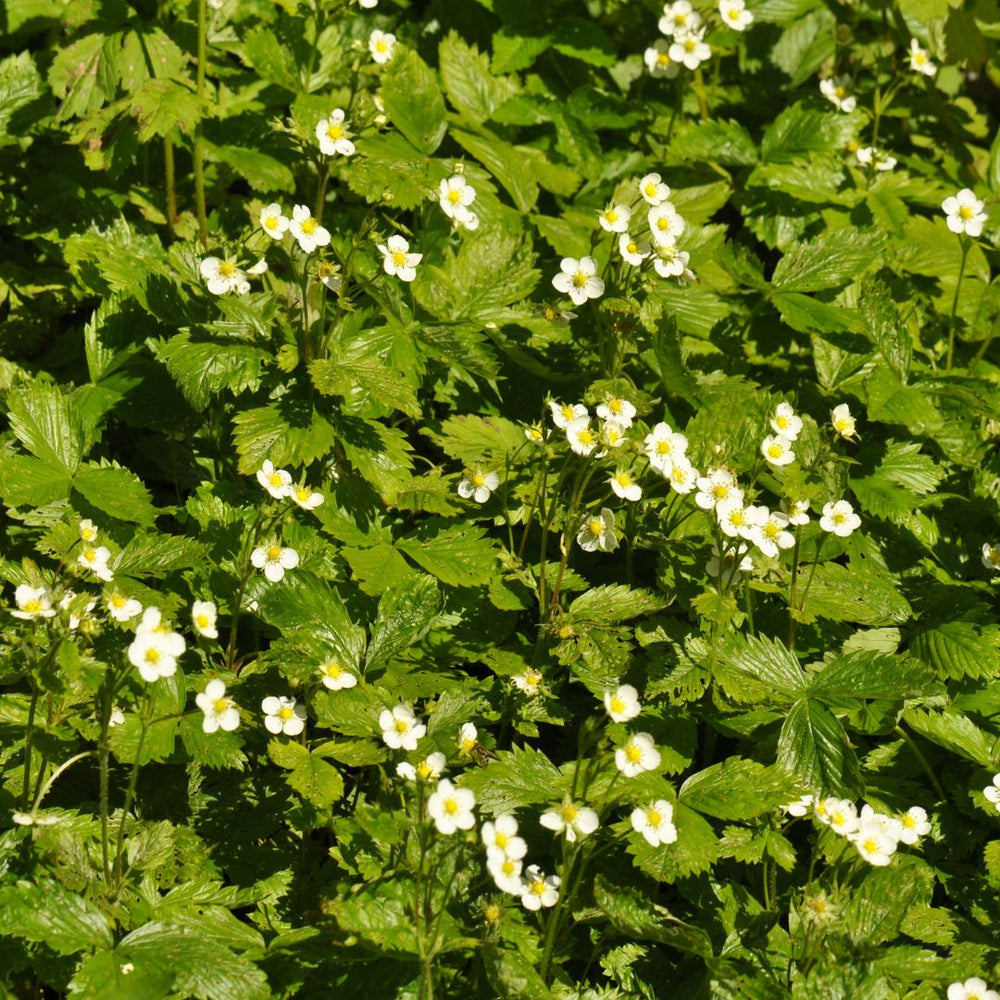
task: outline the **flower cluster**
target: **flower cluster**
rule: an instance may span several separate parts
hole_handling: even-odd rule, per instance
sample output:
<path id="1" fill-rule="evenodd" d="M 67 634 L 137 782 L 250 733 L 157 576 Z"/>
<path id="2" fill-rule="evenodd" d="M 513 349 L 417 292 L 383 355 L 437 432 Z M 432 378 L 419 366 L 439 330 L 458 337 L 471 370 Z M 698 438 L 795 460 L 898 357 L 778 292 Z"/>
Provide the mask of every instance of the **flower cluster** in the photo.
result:
<path id="1" fill-rule="evenodd" d="M 293 484 L 292 477 L 287 470 L 275 468 L 271 460 L 266 459 L 256 474 L 258 482 L 269 495 L 275 499 L 290 499 L 302 509 L 311 511 L 323 503 L 324 497 L 320 492 L 312 490 L 307 484 Z"/>
<path id="2" fill-rule="evenodd" d="M 176 672 L 178 659 L 186 650 L 186 641 L 181 634 L 170 629 L 165 623 L 158 607 L 147 607 L 137 628 L 134 640 L 128 648 L 128 660 L 137 668 L 143 680 L 153 682 L 161 678 L 170 677 Z"/>
<path id="3" fill-rule="evenodd" d="M 993 776 L 991 784 L 983 789 L 983 793 L 987 800 L 995 805 L 997 812 L 1000 813 L 1000 771 Z"/>

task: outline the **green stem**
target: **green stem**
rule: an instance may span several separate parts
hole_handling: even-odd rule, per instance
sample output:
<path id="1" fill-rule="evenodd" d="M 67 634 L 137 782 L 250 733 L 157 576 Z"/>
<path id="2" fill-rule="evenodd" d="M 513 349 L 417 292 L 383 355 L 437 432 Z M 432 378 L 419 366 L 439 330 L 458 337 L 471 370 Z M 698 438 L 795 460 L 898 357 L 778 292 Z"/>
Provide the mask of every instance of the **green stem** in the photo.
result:
<path id="1" fill-rule="evenodd" d="M 172 236 L 176 233 L 177 217 L 176 180 L 174 147 L 172 135 L 166 135 L 164 139 L 164 154 L 166 201 L 168 225 Z"/>
<path id="2" fill-rule="evenodd" d="M 797 627 L 797 620 L 794 614 L 795 609 L 796 591 L 801 544 L 801 536 L 797 526 L 792 556 L 792 565 L 789 595 L 789 623 L 787 643 L 790 652 L 795 650 Z"/>
<path id="3" fill-rule="evenodd" d="M 953 365 L 955 338 L 955 322 L 961 286 L 964 277 L 968 253 L 971 245 L 967 239 L 960 237 L 962 253 L 961 262 L 949 319 L 948 332 L 948 350 L 946 362 L 946 373 L 951 373 Z"/>
<path id="4" fill-rule="evenodd" d="M 133 806 L 137 788 L 138 777 L 141 766 L 142 753 L 150 723 L 149 717 L 151 713 L 152 697 L 151 692 L 147 697 L 140 720 L 141 726 L 136 748 L 136 752 L 117 834 L 115 850 L 114 875 L 115 883 L 119 893 L 122 887 L 123 873 L 123 857 L 125 829 L 129 813 Z"/>
<path id="5" fill-rule="evenodd" d="M 71 766 L 80 760 L 93 755 L 97 751 L 89 750 L 80 753 L 72 757 L 58 767 L 40 787 L 35 797 L 32 808 L 32 815 L 36 813 L 41 803 L 56 780 L 62 774 Z"/>
<path id="6" fill-rule="evenodd" d="M 947 796 L 937 776 L 913 739 L 901 726 L 897 725 L 894 729 L 895 733 L 903 739 L 929 778 L 942 803 L 947 801 Z"/>
<path id="7" fill-rule="evenodd" d="M 200 239 L 204 247 L 208 247 L 208 235 L 204 170 L 204 158 L 201 117 L 195 128 L 193 151 L 193 164 L 195 183 L 196 205 Z M 198 22 L 196 92 L 200 115 L 204 115 L 204 106 L 207 51 L 207 0 L 198 0 Z"/>
<path id="8" fill-rule="evenodd" d="M 39 691 L 35 685 L 34 678 L 31 678 L 32 693 L 25 732 L 25 741 L 22 792 L 22 808 L 26 810 L 28 805 L 30 786 L 32 747 L 34 730 L 34 723 L 39 695 Z"/>
<path id="9" fill-rule="evenodd" d="M 102 862 L 106 886 L 111 887 L 112 879 L 110 860 L 109 827 L 108 815 L 109 811 L 109 763 L 110 749 L 108 739 L 111 715 L 113 708 L 111 685 L 106 685 L 106 691 L 101 708 L 101 736 L 98 750 L 100 779 L 99 802 L 101 832 Z"/>
<path id="10" fill-rule="evenodd" d="M 236 597 L 235 605 L 232 610 L 232 618 L 226 656 L 226 663 L 229 670 L 234 669 L 238 625 L 242 610 L 243 597 L 253 568 L 249 560 L 249 550 L 257 539 L 263 520 L 263 513 L 258 513 L 257 519 L 245 538 L 240 555 L 240 561 L 242 565 L 242 574 Z"/>

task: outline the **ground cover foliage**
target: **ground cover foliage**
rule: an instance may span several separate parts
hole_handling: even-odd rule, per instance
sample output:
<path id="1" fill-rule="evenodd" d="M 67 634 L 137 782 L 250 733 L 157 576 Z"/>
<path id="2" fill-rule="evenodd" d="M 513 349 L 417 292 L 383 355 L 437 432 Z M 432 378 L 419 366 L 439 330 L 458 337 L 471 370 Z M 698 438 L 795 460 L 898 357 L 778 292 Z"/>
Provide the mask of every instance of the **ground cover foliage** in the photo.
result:
<path id="1" fill-rule="evenodd" d="M 724 0 L 720 6 L 590 0 L 440 2 L 3 0 L 0 48 L 0 385 L 7 417 L 0 434 L 0 524 L 0 996 L 109 998 L 434 997 L 992 998 L 1000 979 L 1000 613 L 1000 383 L 994 243 L 1000 221 L 996 2 Z"/>

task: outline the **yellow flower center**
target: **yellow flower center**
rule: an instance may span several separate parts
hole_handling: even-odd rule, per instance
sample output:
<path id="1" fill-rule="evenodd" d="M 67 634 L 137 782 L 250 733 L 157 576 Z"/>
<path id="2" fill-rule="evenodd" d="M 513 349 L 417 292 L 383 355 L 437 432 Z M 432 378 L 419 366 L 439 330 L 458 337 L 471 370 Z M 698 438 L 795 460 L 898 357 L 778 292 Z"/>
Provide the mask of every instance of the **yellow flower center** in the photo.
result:
<path id="1" fill-rule="evenodd" d="M 927 60 L 927 54 L 921 51 L 919 51 L 914 54 L 914 60 L 917 65 L 923 65 Z"/>
<path id="2" fill-rule="evenodd" d="M 728 17 L 732 20 L 738 20 L 741 12 L 737 8 L 733 7 L 728 10 Z"/>
<path id="3" fill-rule="evenodd" d="M 863 849 L 868 853 L 876 853 L 878 849 L 878 842 L 873 838 L 869 837 L 862 842 Z"/>
<path id="4" fill-rule="evenodd" d="M 479 487 L 483 485 L 485 481 L 485 477 L 481 472 L 477 472 L 472 476 L 472 480 L 473 485 Z"/>
<path id="5" fill-rule="evenodd" d="M 693 52 L 696 48 L 697 43 L 694 39 L 690 38 L 684 40 L 684 45 L 685 51 L 689 52 Z"/>
<path id="6" fill-rule="evenodd" d="M 677 26 L 682 26 L 686 25 L 687 21 L 687 15 L 683 13 L 678 13 L 674 15 L 674 24 Z"/>
<path id="7" fill-rule="evenodd" d="M 607 222 L 612 223 L 616 222 L 618 218 L 618 213 L 613 209 L 608 209 L 605 213 L 605 218 Z"/>
<path id="8" fill-rule="evenodd" d="M 649 197 L 656 197 L 658 192 L 658 185 L 654 182 L 649 182 L 645 187 L 645 194 Z M 661 53 L 661 59 L 667 54 Z"/>
<path id="9" fill-rule="evenodd" d="M 110 599 L 110 603 L 115 609 L 120 609 L 124 607 L 126 603 L 126 599 L 120 595 L 115 595 Z"/>
<path id="10" fill-rule="evenodd" d="M 467 753 L 471 753 L 476 744 L 476 741 L 471 739 L 465 739 L 461 741 L 461 748 L 463 752 Z"/>
<path id="11" fill-rule="evenodd" d="M 902 818 L 902 825 L 907 828 L 911 829 L 915 827 L 916 823 L 916 819 L 911 815 L 904 815 Z"/>
<path id="12" fill-rule="evenodd" d="M 640 748 L 634 745 L 628 745 L 625 750 L 625 756 L 628 762 L 634 764 L 638 763 L 641 760 L 642 752 Z"/>
<path id="13" fill-rule="evenodd" d="M 689 473 L 686 469 L 680 466 L 673 467 L 671 474 L 671 478 L 673 482 L 682 484 L 687 481 Z"/>
<path id="14" fill-rule="evenodd" d="M 780 525 L 770 521 L 764 525 L 764 533 L 768 538 L 775 539 L 779 534 L 781 530 Z"/>
<path id="15" fill-rule="evenodd" d="M 221 714 L 228 710 L 231 704 L 230 700 L 226 698 L 220 698 L 213 702 L 213 711 L 217 714 Z"/>
<path id="16" fill-rule="evenodd" d="M 282 487 L 282 477 L 277 472 L 273 472 L 268 478 L 269 484 L 273 487 Z"/>
<path id="17" fill-rule="evenodd" d="M 729 521 L 732 526 L 737 527 L 743 526 L 745 523 L 745 518 L 742 510 L 738 509 L 735 509 L 729 512 Z"/>
<path id="18" fill-rule="evenodd" d="M 150 648 L 145 651 L 144 658 L 146 662 L 155 665 L 161 658 L 161 654 L 159 650 L 155 648 Z"/>
<path id="19" fill-rule="evenodd" d="M 447 196 L 450 203 L 455 204 L 460 203 L 461 199 L 461 191 L 458 189 L 450 189 Z"/>
<path id="20" fill-rule="evenodd" d="M 333 141 L 336 141 L 344 137 L 345 133 L 345 129 L 342 125 L 334 123 L 330 123 L 327 128 L 326 133 L 328 138 Z"/>
<path id="21" fill-rule="evenodd" d="M 712 488 L 712 495 L 717 500 L 725 499 L 729 492 L 729 488 L 727 485 L 719 484 L 715 484 Z"/>
<path id="22" fill-rule="evenodd" d="M 959 209 L 959 215 L 962 220 L 967 221 L 973 216 L 973 209 L 967 205 L 962 205 Z"/>
<path id="23" fill-rule="evenodd" d="M 42 609 L 41 601 L 36 598 L 34 598 L 27 601 L 23 606 L 23 610 L 29 613 L 39 613 Z"/>
<path id="24" fill-rule="evenodd" d="M 542 896 L 545 891 L 545 885 L 544 881 L 540 879 L 536 879 L 535 881 L 531 882 L 529 887 L 532 894 L 538 896 Z"/>
<path id="25" fill-rule="evenodd" d="M 395 266 L 400 267 L 405 266 L 406 262 L 406 253 L 402 251 L 392 251 L 391 257 Z"/>
<path id="26" fill-rule="evenodd" d="M 831 514 L 831 520 L 836 524 L 843 524 L 846 520 L 846 515 L 843 513 L 838 511 Z"/>
<path id="27" fill-rule="evenodd" d="M 222 261 L 219 265 L 219 274 L 224 277 L 232 277 L 236 272 L 236 267 L 232 262 L 226 261 Z"/>
<path id="28" fill-rule="evenodd" d="M 280 719 L 287 721 L 293 717 L 294 713 L 292 707 L 286 705 L 281 707 L 277 713 Z"/>
<path id="29" fill-rule="evenodd" d="M 301 229 L 304 234 L 309 235 L 313 234 L 318 229 L 318 223 L 316 219 L 312 217 L 309 217 L 301 223 Z"/>
<path id="30" fill-rule="evenodd" d="M 376 42 L 375 48 L 378 53 L 384 53 L 388 50 L 388 46 L 385 40 L 381 39 Z"/>
<path id="31" fill-rule="evenodd" d="M 495 846 L 504 849 L 509 842 L 509 836 L 498 831 L 495 835 L 494 842 Z"/>
<path id="32" fill-rule="evenodd" d="M 835 95 L 838 99 L 842 99 L 846 97 L 847 93 L 846 89 L 842 86 L 837 86 L 835 89 Z"/>
<path id="33" fill-rule="evenodd" d="M 569 405 L 565 404 L 560 407 L 560 411 L 563 418 L 567 421 L 573 418 L 574 414 L 574 408 Z"/>
<path id="34" fill-rule="evenodd" d="M 565 804 L 560 810 L 560 814 L 564 822 L 570 823 L 575 819 L 578 814 L 578 810 L 573 804 Z"/>
<path id="35" fill-rule="evenodd" d="M 432 771 L 431 767 L 427 763 L 426 761 L 422 761 L 417 765 L 416 772 L 420 778 L 425 779 L 431 775 Z"/>
<path id="36" fill-rule="evenodd" d="M 209 617 L 204 614 L 200 614 L 195 617 L 195 622 L 199 629 L 204 630 L 209 626 Z"/>
<path id="37" fill-rule="evenodd" d="M 589 279 L 588 275 L 581 271 L 577 271 L 572 278 L 572 283 L 574 287 L 579 288 L 585 287 Z"/>
<path id="38" fill-rule="evenodd" d="M 657 56 L 657 64 L 664 67 L 670 65 L 671 61 L 668 54 L 665 52 L 660 52 Z M 652 185 L 647 185 L 647 193 L 651 196 L 655 196 L 655 187 L 651 191 Z"/>
<path id="39" fill-rule="evenodd" d="M 647 821 L 650 826 L 657 827 L 662 823 L 662 815 L 657 810 L 649 810 L 646 815 Z"/>
<path id="40" fill-rule="evenodd" d="M 773 458 L 780 458 L 784 453 L 784 448 L 780 445 L 776 443 L 772 443 L 768 448 L 768 457 Z"/>
<path id="41" fill-rule="evenodd" d="M 661 440 L 656 443 L 656 453 L 660 455 L 667 455 L 671 453 L 672 449 L 671 443 L 667 440 Z"/>
<path id="42" fill-rule="evenodd" d="M 605 435 L 608 442 L 613 445 L 617 443 L 622 436 L 618 430 L 612 427 L 605 428 Z"/>
<path id="43" fill-rule="evenodd" d="M 511 876 L 516 872 L 516 862 L 509 859 L 504 861 L 501 867 L 504 875 Z"/>
<path id="44" fill-rule="evenodd" d="M 578 433 L 577 438 L 580 444 L 585 446 L 593 444 L 595 440 L 593 432 L 588 429 L 583 429 Z"/>
<path id="45" fill-rule="evenodd" d="M 637 254 L 639 251 L 638 245 L 634 242 L 629 242 L 627 245 L 627 251 L 631 254 Z"/>
<path id="46" fill-rule="evenodd" d="M 91 562 L 95 560 L 97 554 L 95 549 L 89 546 L 84 552 L 84 557 L 86 561 Z"/>
<path id="47" fill-rule="evenodd" d="M 275 562 L 279 560 L 281 555 L 281 547 L 276 545 L 270 545 L 267 550 L 267 556 L 269 561 Z"/>
<path id="48" fill-rule="evenodd" d="M 658 218 L 656 223 L 657 227 L 660 231 L 664 231 L 668 230 L 669 226 L 669 221 L 666 217 L 662 216 Z"/>
<path id="49" fill-rule="evenodd" d="M 395 719 L 394 724 L 396 731 L 401 734 L 406 733 L 410 726 L 409 722 L 404 719 Z"/>
<path id="50" fill-rule="evenodd" d="M 610 709 L 612 713 L 619 714 L 623 713 L 625 710 L 625 704 L 619 697 L 612 697 L 609 704 Z"/>
<path id="51" fill-rule="evenodd" d="M 444 804 L 444 810 L 447 814 L 452 815 L 456 814 L 459 810 L 459 805 L 457 801 L 453 799 L 447 799 Z"/>
<path id="52" fill-rule="evenodd" d="M 620 415 L 623 409 L 622 401 L 618 399 L 613 399 L 608 402 L 608 408 L 614 415 Z"/>
<path id="53" fill-rule="evenodd" d="M 776 417 L 775 422 L 779 428 L 784 429 L 788 427 L 790 422 L 789 418 L 785 416 L 781 415 Z"/>
<path id="54" fill-rule="evenodd" d="M 322 670 L 326 676 L 332 679 L 337 679 L 342 675 L 343 671 L 340 665 L 334 661 L 329 661 L 323 665 Z"/>
<path id="55" fill-rule="evenodd" d="M 297 501 L 304 502 L 310 499 L 311 495 L 311 491 L 307 486 L 302 486 L 297 489 L 295 494 Z"/>
<path id="56" fill-rule="evenodd" d="M 588 523 L 588 529 L 589 533 L 596 536 L 601 534 L 604 529 L 603 521 L 599 518 L 591 518 Z"/>
<path id="57" fill-rule="evenodd" d="M 627 473 L 620 473 L 615 476 L 616 483 L 621 487 L 626 488 L 632 484 L 631 478 Z"/>
<path id="58" fill-rule="evenodd" d="M 96 529 L 90 528 L 84 528 L 81 532 L 81 536 L 84 540 L 88 541 L 92 541 L 96 538 L 97 534 Z"/>
<path id="59" fill-rule="evenodd" d="M 267 229 L 273 230 L 278 227 L 278 222 L 277 217 L 273 216 L 269 216 L 265 218 L 264 224 Z"/>
<path id="60" fill-rule="evenodd" d="M 835 826 L 843 825 L 845 821 L 845 818 L 842 812 L 838 811 L 831 816 L 831 824 Z"/>
<path id="61" fill-rule="evenodd" d="M 834 423 L 835 428 L 838 432 L 842 433 L 848 430 L 852 425 L 852 420 L 849 418 L 838 418 Z"/>

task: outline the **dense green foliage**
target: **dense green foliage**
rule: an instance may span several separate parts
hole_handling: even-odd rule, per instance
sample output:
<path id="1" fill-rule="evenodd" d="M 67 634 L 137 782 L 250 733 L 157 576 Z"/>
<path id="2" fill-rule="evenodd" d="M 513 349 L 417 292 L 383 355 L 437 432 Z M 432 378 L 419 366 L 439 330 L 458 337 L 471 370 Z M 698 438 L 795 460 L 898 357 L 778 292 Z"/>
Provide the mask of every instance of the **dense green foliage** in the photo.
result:
<path id="1" fill-rule="evenodd" d="M 685 35 L 654 0 L 383 0 L 374 8 L 340 0 L 1 0 L 0 8 L 0 390 L 6 415 L 0 442 L 0 996 L 128 1000 L 370 996 L 930 1000 L 975 977 L 1000 985 L 1000 452 L 1000 291 L 994 279 L 1000 183 L 1000 9 L 994 0 L 760 0 L 694 4 L 705 31 Z"/>

